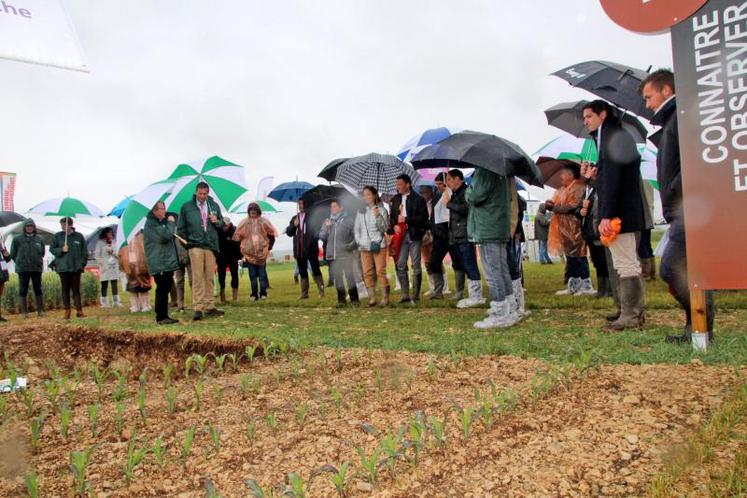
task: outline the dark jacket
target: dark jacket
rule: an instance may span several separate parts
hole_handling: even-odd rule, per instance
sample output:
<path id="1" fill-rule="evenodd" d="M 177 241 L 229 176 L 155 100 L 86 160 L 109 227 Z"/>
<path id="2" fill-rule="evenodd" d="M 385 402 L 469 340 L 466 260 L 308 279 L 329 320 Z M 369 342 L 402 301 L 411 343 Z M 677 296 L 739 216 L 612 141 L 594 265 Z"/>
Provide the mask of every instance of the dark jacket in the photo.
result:
<path id="1" fill-rule="evenodd" d="M 421 241 L 425 232 L 429 225 L 429 216 L 427 207 L 424 198 L 417 193 L 411 190 L 407 198 L 405 223 L 407 224 L 408 232 L 412 241 Z M 397 194 L 392 198 L 391 205 L 389 232 L 391 234 L 395 233 L 393 227 L 397 225 L 402 201 L 402 194 Z"/>
<path id="2" fill-rule="evenodd" d="M 68 251 L 64 254 L 63 247 L 65 244 L 65 231 L 57 232 L 54 236 L 50 247 L 50 251 L 55 257 L 54 266 L 57 273 L 71 273 L 82 272 L 86 266 L 88 255 L 85 239 L 83 235 L 74 230 L 67 236 Z"/>
<path id="3" fill-rule="evenodd" d="M 303 226 L 296 227 L 294 224 L 299 215 L 295 215 L 290 221 L 288 226 L 285 231 L 286 235 L 293 238 L 293 254 L 295 259 L 312 257 L 310 258 L 318 257 L 318 232 L 311 226 L 310 221 L 309 213 L 305 212 Z"/>
<path id="4" fill-rule="evenodd" d="M 596 241 L 600 240 L 598 229 L 599 222 L 596 189 L 592 189 L 588 197 L 589 205 L 586 216 L 581 216 L 581 210 L 583 207 L 583 199 L 576 210 L 576 214 L 581 220 L 581 228 L 582 236 L 587 245 L 590 245 Z"/>
<path id="5" fill-rule="evenodd" d="M 547 241 L 551 217 L 551 213 L 547 212 L 545 204 L 541 203 L 538 208 L 538 212 L 535 216 L 534 225 L 535 239 L 539 241 Z"/>
<path id="6" fill-rule="evenodd" d="M 466 200 L 465 195 L 467 188 L 466 182 L 454 192 L 453 192 L 447 205 L 449 212 L 449 234 L 450 244 L 463 244 L 468 243 L 467 223 L 468 221 L 469 206 Z"/>
<path id="7" fill-rule="evenodd" d="M 350 216 L 346 212 L 341 212 L 338 217 L 330 217 L 331 225 L 327 226 L 325 222 L 319 233 L 319 238 L 326 242 L 325 249 L 325 259 L 331 261 L 350 258 L 356 247 L 355 243 L 354 228 L 354 217 Z"/>
<path id="8" fill-rule="evenodd" d="M 232 225 L 226 230 L 221 229 L 219 232 L 219 255 L 218 259 L 219 263 L 226 265 L 229 264 L 234 264 L 243 258 L 240 248 L 240 242 L 232 240 L 236 230 L 236 226 Z"/>
<path id="9" fill-rule="evenodd" d="M 180 237 L 186 240 L 188 249 L 195 248 L 200 248 L 210 250 L 216 253 L 219 252 L 219 232 L 223 224 L 222 216 L 220 208 L 209 195 L 207 201 L 208 213 L 207 227 L 203 229 L 201 213 L 195 195 L 192 200 L 183 204 L 178 218 L 177 231 Z M 214 214 L 217 218 L 217 223 L 211 223 L 209 219 L 209 214 Z"/>
<path id="10" fill-rule="evenodd" d="M 637 232 L 644 230 L 644 210 L 641 191 L 640 156 L 632 136 L 611 119 L 606 119 L 601 128 L 601 145 L 598 140 L 598 133 L 594 131 L 593 136 L 596 141 L 599 153 L 597 177 L 595 183 L 597 190 L 597 200 L 600 219 L 607 219 L 620 218 L 622 222 L 621 233 Z"/>
<path id="11" fill-rule="evenodd" d="M 166 218 L 160 221 L 154 216 L 152 212 L 149 212 L 146 217 L 143 233 L 145 253 L 148 271 L 152 275 L 157 275 L 166 272 L 175 271 L 179 269 L 179 262 L 174 238 L 175 224 L 172 222 L 168 222 Z"/>
<path id="12" fill-rule="evenodd" d="M 10 258 L 14 261 L 16 273 L 29 272 L 43 272 L 43 260 L 45 252 L 45 246 L 41 237 L 37 234 L 35 225 L 32 220 L 27 220 L 24 224 L 24 232 L 14 237 L 11 245 L 10 254 Z M 34 225 L 34 232 L 30 235 L 25 234 L 25 227 L 28 225 Z"/>
<path id="13" fill-rule="evenodd" d="M 678 136 L 678 126 L 676 108 L 676 98 L 671 98 L 654 116 L 651 123 L 663 127 L 656 133 L 658 140 L 658 150 L 656 159 L 657 167 L 657 178 L 662 205 L 664 218 L 669 224 L 675 220 L 684 218 L 682 199 L 682 187 L 680 154 Z"/>

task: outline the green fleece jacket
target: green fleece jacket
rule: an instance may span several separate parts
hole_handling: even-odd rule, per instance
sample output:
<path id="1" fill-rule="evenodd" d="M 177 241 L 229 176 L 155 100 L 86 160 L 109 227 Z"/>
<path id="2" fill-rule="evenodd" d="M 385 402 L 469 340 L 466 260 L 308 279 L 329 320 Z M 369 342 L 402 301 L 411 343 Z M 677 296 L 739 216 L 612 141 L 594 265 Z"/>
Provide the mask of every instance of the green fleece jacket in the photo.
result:
<path id="1" fill-rule="evenodd" d="M 217 223 L 211 223 L 208 215 L 207 228 L 203 228 L 201 213 L 195 195 L 192 200 L 184 204 L 181 209 L 178 221 L 177 230 L 178 235 L 187 241 L 187 248 L 199 248 L 211 250 L 217 254 L 219 251 L 219 231 L 223 225 L 222 215 L 220 208 L 209 195 L 207 201 L 207 210 L 209 214 L 214 214 L 217 218 Z"/>
<path id="2" fill-rule="evenodd" d="M 467 191 L 465 197 L 470 207 L 468 217 L 468 240 L 475 243 L 506 243 L 510 240 L 511 210 L 511 199 L 509 193 L 509 179 L 482 168 L 476 168 L 474 173 L 471 187 Z"/>
<path id="3" fill-rule="evenodd" d="M 67 236 L 68 251 L 64 254 L 63 247 L 65 244 L 65 232 L 61 231 L 55 234 L 49 251 L 55 256 L 54 262 L 57 273 L 69 273 L 82 272 L 86 266 L 88 257 L 86 244 L 84 236 L 74 230 Z"/>
<path id="4" fill-rule="evenodd" d="M 179 263 L 174 240 L 175 224 L 164 219 L 160 221 L 150 212 L 146 215 L 146 220 L 143 231 L 145 255 L 149 273 L 152 275 L 157 275 L 164 272 L 175 271 L 179 269 Z"/>

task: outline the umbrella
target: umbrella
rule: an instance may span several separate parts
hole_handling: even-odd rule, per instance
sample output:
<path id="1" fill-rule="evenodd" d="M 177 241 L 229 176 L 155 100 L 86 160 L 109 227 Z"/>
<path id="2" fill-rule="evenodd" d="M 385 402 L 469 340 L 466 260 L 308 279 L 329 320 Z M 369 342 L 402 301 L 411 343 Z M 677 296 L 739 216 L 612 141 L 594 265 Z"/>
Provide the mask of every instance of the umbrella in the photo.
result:
<path id="1" fill-rule="evenodd" d="M 391 194 L 396 192 L 396 177 L 402 174 L 409 175 L 414 185 L 420 179 L 419 174 L 410 166 L 395 156 L 386 154 L 370 153 L 365 155 L 351 158 L 337 166 L 335 180 L 359 193 L 366 186 L 373 186 L 381 193 L 387 193 Z"/>
<path id="2" fill-rule="evenodd" d="M 299 200 L 305 192 L 313 188 L 314 186 L 308 182 L 300 181 L 293 181 L 279 184 L 268 194 L 268 197 L 279 202 L 295 202 Z"/>
<path id="3" fill-rule="evenodd" d="M 583 118 L 583 109 L 589 102 L 581 100 L 582 101 L 567 102 L 558 104 L 546 110 L 545 113 L 548 124 L 580 138 L 589 138 L 589 133 L 584 125 Z M 631 134 L 636 143 L 645 143 L 648 131 L 638 118 L 626 113 L 620 118 L 616 116 L 621 126 Z"/>
<path id="4" fill-rule="evenodd" d="M 109 228 L 113 229 L 115 236 L 117 231 L 117 224 L 109 224 L 98 228 L 88 236 L 85 238 L 87 251 L 90 253 L 94 252 L 101 233 L 104 229 Z"/>
<path id="5" fill-rule="evenodd" d="M 438 143 L 455 133 L 462 131 L 462 129 L 446 127 L 439 127 L 429 129 L 411 138 L 400 150 L 396 156 L 403 161 L 410 162 L 415 155 L 426 147 L 433 144 Z"/>
<path id="6" fill-rule="evenodd" d="M 125 246 L 139 231 L 144 225 L 147 214 L 159 200 L 165 201 L 169 196 L 175 184 L 174 180 L 164 180 L 152 184 L 136 194 L 130 197 L 128 205 L 123 212 L 117 227 L 116 239 L 118 244 L 118 248 Z"/>
<path id="7" fill-rule="evenodd" d="M 248 205 L 253 202 L 258 204 L 263 213 L 276 213 L 280 212 L 273 205 L 266 201 L 260 200 L 256 200 L 254 201 L 247 201 L 239 203 L 230 210 L 231 213 L 238 213 L 245 214 L 247 213 Z"/>
<path id="8" fill-rule="evenodd" d="M 209 185 L 211 198 L 220 206 L 222 212 L 227 212 L 229 207 L 233 205 L 239 197 L 248 191 L 245 182 L 245 172 L 243 167 L 226 160 L 218 156 L 213 156 L 207 159 L 190 163 L 183 163 L 178 166 L 167 179 L 175 183 L 166 202 L 166 211 L 179 212 L 183 204 L 193 198 L 197 184 L 204 181 Z"/>
<path id="9" fill-rule="evenodd" d="M 31 208 L 27 213 L 48 216 L 76 217 L 85 215 L 90 216 L 102 217 L 104 214 L 100 209 L 91 203 L 86 201 L 70 197 L 55 198 L 44 201 Z"/>
<path id="10" fill-rule="evenodd" d="M 566 166 L 571 165 L 580 166 L 576 161 L 565 159 L 554 159 L 550 157 L 539 157 L 537 160 L 537 165 L 542 173 L 544 178 L 544 184 L 555 189 L 559 189 L 562 185 L 560 177 L 560 173 Z"/>
<path id="11" fill-rule="evenodd" d="M 329 181 L 334 181 L 337 171 L 338 166 L 348 160 L 350 158 L 339 158 L 334 160 L 327 164 L 317 176 Z"/>
<path id="12" fill-rule="evenodd" d="M 9 225 L 21 221 L 25 221 L 25 217 L 13 211 L 0 211 L 0 227 L 8 226 Z"/>
<path id="13" fill-rule="evenodd" d="M 425 148 L 414 157 L 412 163 L 417 168 L 439 167 L 482 168 L 503 176 L 518 176 L 535 185 L 542 186 L 542 176 L 534 161 L 517 145 L 505 139 L 492 135 L 471 131 L 464 131 L 453 135 L 439 143 Z"/>
<path id="14" fill-rule="evenodd" d="M 106 216 L 110 216 L 121 217 L 125 209 L 129 203 L 131 196 L 127 196 L 116 204 Z"/>
<path id="15" fill-rule="evenodd" d="M 638 92 L 641 82 L 648 76 L 648 72 L 624 65 L 606 61 L 585 61 L 562 69 L 551 74 L 566 81 L 572 86 L 584 89 L 601 98 L 610 102 L 639 116 L 649 119 L 653 118 L 653 112 L 645 108 L 645 102 Z"/>

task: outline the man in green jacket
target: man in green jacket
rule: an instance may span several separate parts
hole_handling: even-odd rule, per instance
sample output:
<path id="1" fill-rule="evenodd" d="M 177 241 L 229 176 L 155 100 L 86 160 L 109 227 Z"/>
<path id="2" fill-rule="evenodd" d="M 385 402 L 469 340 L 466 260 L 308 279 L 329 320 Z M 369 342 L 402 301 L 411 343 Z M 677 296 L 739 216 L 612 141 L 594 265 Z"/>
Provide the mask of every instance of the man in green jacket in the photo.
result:
<path id="1" fill-rule="evenodd" d="M 480 253 L 491 300 L 487 318 L 474 324 L 476 328 L 484 329 L 511 326 L 518 322 L 518 316 L 512 310 L 510 302 L 513 301 L 513 287 L 508 264 L 506 246 L 511 237 L 511 201 L 508 178 L 496 174 L 486 169 L 478 168 L 474 172 L 471 188 L 467 190 L 465 198 L 470 205 L 467 230 L 469 240 L 479 245 Z"/>
<path id="2" fill-rule="evenodd" d="M 19 277 L 19 300 L 22 317 L 27 319 L 28 307 L 27 298 L 29 285 L 31 281 L 34 290 L 37 315 L 42 317 L 43 311 L 42 281 L 43 261 L 45 250 L 45 245 L 42 239 L 37 233 L 35 222 L 29 218 L 24 223 L 23 232 L 14 237 L 11 245 L 10 256 L 15 265 L 15 270 Z"/>
<path id="3" fill-rule="evenodd" d="M 62 230 L 55 234 L 49 251 L 55 256 L 54 265 L 61 282 L 63 303 L 65 310 L 64 319 L 70 319 L 71 313 L 71 306 L 70 293 L 72 292 L 77 317 L 84 317 L 80 289 L 81 275 L 86 265 L 88 256 L 84 236 L 74 230 L 72 217 L 65 217 L 60 220 Z"/>
<path id="4" fill-rule="evenodd" d="M 166 209 L 163 201 L 158 201 L 151 211 L 147 214 L 143 232 L 145 254 L 149 273 L 154 279 L 156 283 L 155 304 L 156 322 L 160 325 L 174 324 L 179 322 L 168 316 L 168 300 L 170 291 L 173 284 L 173 273 L 180 268 L 175 243 L 175 220 L 173 216 L 166 216 Z"/>
<path id="5" fill-rule="evenodd" d="M 209 195 L 210 188 L 206 182 L 199 182 L 193 199 L 182 206 L 178 220 L 177 233 L 182 239 L 186 240 L 192 272 L 192 296 L 194 312 L 193 320 L 200 320 L 205 316 L 222 316 L 224 312 L 216 308 L 214 294 L 214 280 L 216 261 L 216 255 L 219 251 L 219 231 L 223 224 L 221 209 Z"/>

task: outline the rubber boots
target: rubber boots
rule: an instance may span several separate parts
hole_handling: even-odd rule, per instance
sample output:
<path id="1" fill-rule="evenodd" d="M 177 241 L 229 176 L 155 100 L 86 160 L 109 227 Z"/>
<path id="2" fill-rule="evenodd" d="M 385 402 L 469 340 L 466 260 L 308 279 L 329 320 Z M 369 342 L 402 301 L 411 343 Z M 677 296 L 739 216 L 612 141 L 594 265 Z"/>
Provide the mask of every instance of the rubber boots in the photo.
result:
<path id="1" fill-rule="evenodd" d="M 622 331 L 629 328 L 640 328 L 643 324 L 645 320 L 645 289 L 643 279 L 640 275 L 635 277 L 620 278 L 620 290 L 621 312 L 620 317 L 616 320 L 608 325 L 608 330 L 613 331 Z"/>
<path id="2" fill-rule="evenodd" d="M 309 295 L 308 293 L 309 291 L 309 282 L 308 278 L 301 278 L 300 283 L 301 290 L 300 295 L 300 299 L 308 299 Z M 316 276 L 315 279 L 317 278 Z"/>
<path id="3" fill-rule="evenodd" d="M 368 306 L 371 307 L 376 306 L 377 302 L 376 297 L 376 291 L 375 287 L 367 287 L 367 291 L 369 299 Z"/>
<path id="4" fill-rule="evenodd" d="M 317 286 L 318 292 L 318 297 L 323 299 L 324 295 L 325 289 L 323 277 L 320 275 L 316 275 L 318 276 L 314 276 L 314 280 Z M 307 281 L 307 297 L 308 295 L 308 279 Z"/>
<path id="5" fill-rule="evenodd" d="M 433 290 L 430 299 L 434 300 L 438 300 L 443 299 L 443 295 L 445 279 L 445 275 L 442 273 L 432 273 L 431 278 L 433 282 Z"/>
<path id="6" fill-rule="evenodd" d="M 464 292 L 466 275 L 464 271 L 455 270 L 455 289 L 454 298 L 458 301 L 464 298 Z"/>

